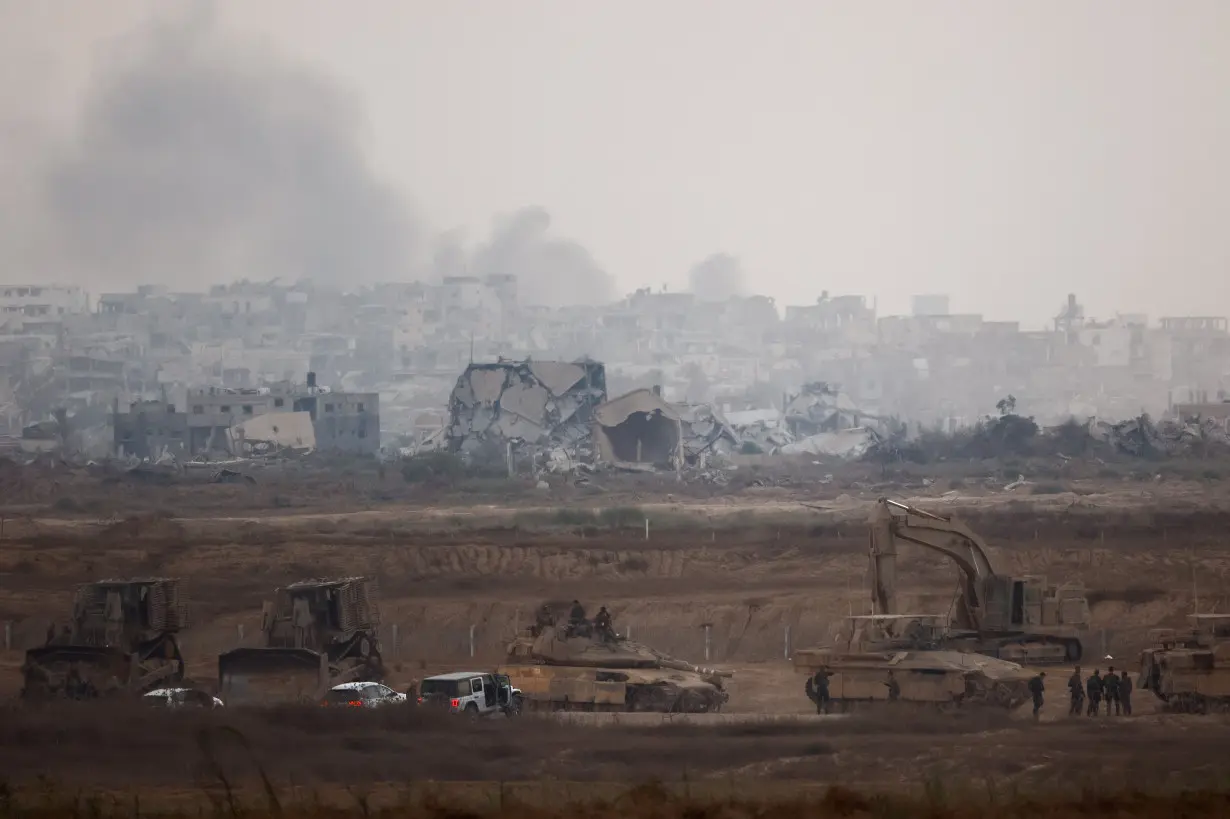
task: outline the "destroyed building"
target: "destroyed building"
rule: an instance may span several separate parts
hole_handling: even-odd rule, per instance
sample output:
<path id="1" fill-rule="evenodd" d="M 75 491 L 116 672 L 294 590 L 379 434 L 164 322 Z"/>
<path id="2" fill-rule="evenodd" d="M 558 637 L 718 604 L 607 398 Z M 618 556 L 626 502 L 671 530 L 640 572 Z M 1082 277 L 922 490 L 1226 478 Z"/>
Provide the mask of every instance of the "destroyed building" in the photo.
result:
<path id="1" fill-rule="evenodd" d="M 588 441 L 593 410 L 606 400 L 606 373 L 603 363 L 585 360 L 575 362 L 525 360 L 470 364 L 458 379 L 449 400 L 449 422 L 446 435 L 448 448 L 455 452 L 471 452 L 487 442 L 503 445 L 510 443 L 550 446 L 574 447 Z"/>
<path id="2" fill-rule="evenodd" d="M 684 435 L 683 420 L 677 408 L 664 401 L 657 390 L 638 389 L 603 404 L 594 410 L 593 434 L 596 460 L 619 465 L 640 465 L 680 469 L 684 460 Z"/>
<path id="3" fill-rule="evenodd" d="M 240 455 L 280 449 L 313 449 L 324 452 L 374 455 L 380 448 L 379 394 L 337 392 L 317 386 L 314 373 L 309 373 L 306 385 L 283 384 L 270 387 L 239 389 L 213 387 L 187 391 L 187 406 L 180 408 L 165 401 L 135 402 L 126 413 L 113 412 L 114 447 L 117 455 L 154 460 L 166 454 L 176 457 L 191 457 L 209 453 Z"/>

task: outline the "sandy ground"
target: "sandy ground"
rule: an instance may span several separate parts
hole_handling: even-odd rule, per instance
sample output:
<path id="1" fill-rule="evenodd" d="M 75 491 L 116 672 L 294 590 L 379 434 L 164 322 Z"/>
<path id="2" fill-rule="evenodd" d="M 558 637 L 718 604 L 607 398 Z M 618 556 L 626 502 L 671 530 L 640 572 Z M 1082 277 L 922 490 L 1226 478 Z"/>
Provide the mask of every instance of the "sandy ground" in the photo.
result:
<path id="1" fill-rule="evenodd" d="M 1154 627 L 1179 625 L 1192 608 L 1225 610 L 1230 566 L 1230 495 L 1214 483 L 1069 481 L 1068 491 L 1041 495 L 916 485 L 907 487 L 752 488 L 717 497 L 674 497 L 666 492 L 635 491 L 598 497 L 569 489 L 509 498 L 417 498 L 410 502 L 359 502 L 342 486 L 335 500 L 306 507 L 292 500 L 265 509 L 242 499 L 242 487 L 153 488 L 99 491 L 73 509 L 40 502 L 0 512 L 0 620 L 9 623 L 13 649 L 0 655 L 0 696 L 16 694 L 21 657 L 70 606 L 73 584 L 108 576 L 159 575 L 181 577 L 190 600 L 190 628 L 181 635 L 192 678 L 210 686 L 218 652 L 256 641 L 261 603 L 279 585 L 312 576 L 368 574 L 380 579 L 384 649 L 397 687 L 433 672 L 494 666 L 508 640 L 544 599 L 582 599 L 592 607 L 605 603 L 633 637 L 687 660 L 733 670 L 728 725 L 668 726 L 674 746 L 639 738 L 658 728 L 556 726 L 571 738 L 554 740 L 535 722 L 544 745 L 507 751 L 528 775 L 623 777 L 648 775 L 634 755 L 693 754 L 712 740 L 704 731 L 723 731 L 758 748 L 699 765 L 708 775 L 869 782 L 917 780 L 923 770 L 1039 782 L 1105 774 L 1104 749 L 1116 748 L 1114 776 L 1216 776 L 1210 749 L 1226 729 L 1220 718 L 1183 718 L 1157 714 L 1154 701 L 1138 691 L 1134 719 L 1068 720 L 1062 672 L 1054 670 L 1041 724 L 1034 725 L 1026 710 L 980 727 L 963 718 L 952 731 L 929 721 L 915 731 L 892 720 L 861 728 L 811 720 L 792 726 L 743 721 L 738 715 L 805 715 L 812 710 L 786 657 L 796 648 L 829 642 L 845 616 L 866 611 L 864 519 L 878 494 L 891 494 L 932 510 L 958 514 L 990 543 L 998 571 L 1085 582 L 1095 621 L 1090 646 L 1131 667 Z M 905 552 L 899 570 L 909 608 L 942 613 L 951 604 L 956 573 L 927 555 Z M 345 729 L 341 742 L 390 777 L 399 768 L 384 757 L 401 747 L 375 726 L 365 735 L 362 725 Z M 577 767 L 566 749 L 590 732 L 632 749 L 608 764 Z M 1 732 L 10 751 L 48 726 Z M 589 520 L 575 511 L 610 506 L 617 496 L 620 514 Z M 106 516 L 81 510 L 100 498 L 111 505 Z M 21 771 L 61 765 L 34 755 Z M 118 775 L 106 765 L 88 776 L 97 783 Z M 261 490 L 293 497 L 294 482 Z M 116 754 L 134 751 L 109 737 Z M 176 754 L 193 757 L 188 738 Z M 439 778 L 465 778 L 442 768 Z"/>

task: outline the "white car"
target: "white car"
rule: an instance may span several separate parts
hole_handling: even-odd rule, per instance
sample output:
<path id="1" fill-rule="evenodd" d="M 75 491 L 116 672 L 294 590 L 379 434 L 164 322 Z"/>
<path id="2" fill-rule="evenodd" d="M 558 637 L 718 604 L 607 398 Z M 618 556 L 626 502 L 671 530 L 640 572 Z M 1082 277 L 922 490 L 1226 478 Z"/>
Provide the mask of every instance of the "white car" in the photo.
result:
<path id="1" fill-rule="evenodd" d="M 480 672 L 458 672 L 425 678 L 420 684 L 418 691 L 418 704 L 423 705 L 433 705 L 446 708 L 451 712 L 476 717 L 503 713 L 509 717 L 519 714 L 521 710 L 521 691 L 513 687 L 507 676 Z"/>
<path id="2" fill-rule="evenodd" d="M 407 699 L 405 694 L 400 693 L 382 684 L 373 682 L 352 682 L 338 685 L 329 690 L 320 704 L 324 706 L 340 706 L 373 708 L 391 704 L 405 703 Z"/>
<path id="3" fill-rule="evenodd" d="M 182 688 L 163 688 L 152 690 L 143 695 L 142 701 L 150 705 L 173 708 L 190 707 L 213 708 L 223 707 L 223 701 L 205 691 L 198 689 Z"/>

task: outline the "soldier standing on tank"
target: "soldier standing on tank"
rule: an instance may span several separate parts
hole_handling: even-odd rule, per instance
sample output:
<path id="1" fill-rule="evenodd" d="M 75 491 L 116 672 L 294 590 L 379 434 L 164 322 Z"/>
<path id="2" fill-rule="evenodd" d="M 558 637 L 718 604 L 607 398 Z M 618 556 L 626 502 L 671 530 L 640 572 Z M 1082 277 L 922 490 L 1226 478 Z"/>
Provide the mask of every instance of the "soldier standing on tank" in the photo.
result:
<path id="1" fill-rule="evenodd" d="M 826 668 L 820 668 L 811 680 L 811 697 L 816 704 L 817 714 L 828 714 L 830 702 L 829 677 L 833 674 Z"/>
<path id="2" fill-rule="evenodd" d="M 1093 673 L 1088 679 L 1086 685 L 1087 693 L 1089 700 L 1089 704 L 1087 712 L 1087 716 L 1094 716 L 1098 714 L 1103 691 L 1103 682 L 1098 668 Z"/>
<path id="3" fill-rule="evenodd" d="M 1124 716 L 1132 716 L 1132 711 L 1131 698 L 1133 685 L 1132 681 L 1126 669 L 1122 671 L 1118 688 L 1119 700 L 1122 706 L 1122 712 Z"/>
<path id="4" fill-rule="evenodd" d="M 1070 693 L 1070 703 L 1069 716 L 1080 716 L 1082 713 L 1082 708 L 1085 696 L 1084 681 L 1081 677 L 1080 667 L 1076 666 L 1072 675 L 1068 681 L 1068 685 Z"/>
<path id="5" fill-rule="evenodd" d="M 603 640 L 609 642 L 614 641 L 615 635 L 613 630 L 611 616 L 603 605 L 599 610 L 594 619 L 594 623 L 595 629 Z"/>
<path id="6" fill-rule="evenodd" d="M 536 620 L 535 624 L 536 634 L 541 634 L 544 629 L 554 625 L 554 619 L 551 611 L 548 605 L 544 604 L 539 610 L 536 616 Z"/>
<path id="7" fill-rule="evenodd" d="M 896 679 L 893 671 L 889 669 L 887 681 L 884 683 L 888 689 L 888 698 L 890 702 L 898 702 L 900 694 L 900 686 Z"/>
<path id="8" fill-rule="evenodd" d="M 1121 715 L 1121 708 L 1119 700 L 1119 684 L 1120 680 L 1112 665 L 1103 679 L 1104 695 L 1107 711 L 1107 716 L 1112 716 L 1112 707 L 1115 715 Z"/>
<path id="9" fill-rule="evenodd" d="M 1028 685 L 1033 701 L 1033 718 L 1036 722 L 1039 718 L 1039 714 L 1044 702 L 1044 684 L 1045 672 L 1041 672 L 1029 680 Z"/>

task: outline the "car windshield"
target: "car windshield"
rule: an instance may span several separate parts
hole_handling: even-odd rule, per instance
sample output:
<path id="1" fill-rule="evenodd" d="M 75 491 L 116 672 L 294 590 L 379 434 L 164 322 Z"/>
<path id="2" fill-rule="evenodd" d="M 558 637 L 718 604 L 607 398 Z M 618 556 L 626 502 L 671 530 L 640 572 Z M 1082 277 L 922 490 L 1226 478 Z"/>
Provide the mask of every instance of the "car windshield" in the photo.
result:
<path id="1" fill-rule="evenodd" d="M 457 680 L 431 679 L 427 679 L 422 682 L 420 689 L 420 694 L 424 696 L 438 696 L 457 697 L 461 696 L 461 682 Z"/>

